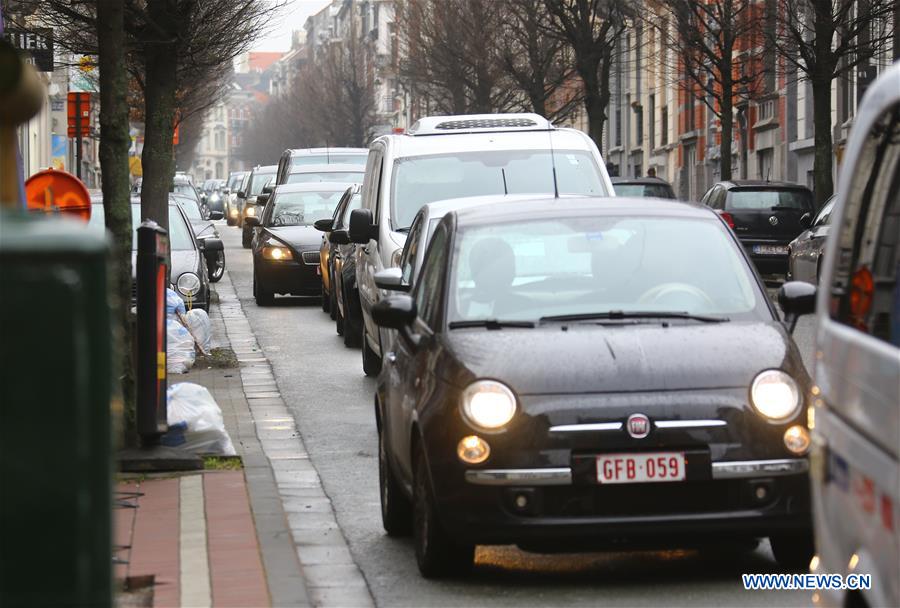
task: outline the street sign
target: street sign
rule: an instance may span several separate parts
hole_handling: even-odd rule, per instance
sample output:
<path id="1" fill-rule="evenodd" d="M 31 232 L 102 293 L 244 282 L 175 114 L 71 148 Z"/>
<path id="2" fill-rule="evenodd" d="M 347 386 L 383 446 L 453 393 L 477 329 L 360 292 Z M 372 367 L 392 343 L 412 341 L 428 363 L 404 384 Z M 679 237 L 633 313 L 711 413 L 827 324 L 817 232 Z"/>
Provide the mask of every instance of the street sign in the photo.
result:
<path id="1" fill-rule="evenodd" d="M 24 52 L 29 57 L 28 61 L 34 64 L 37 70 L 43 72 L 52 72 L 54 68 L 54 53 L 53 30 L 49 28 L 37 28 L 30 30 L 8 27 L 3 34 L 14 47 Z"/>

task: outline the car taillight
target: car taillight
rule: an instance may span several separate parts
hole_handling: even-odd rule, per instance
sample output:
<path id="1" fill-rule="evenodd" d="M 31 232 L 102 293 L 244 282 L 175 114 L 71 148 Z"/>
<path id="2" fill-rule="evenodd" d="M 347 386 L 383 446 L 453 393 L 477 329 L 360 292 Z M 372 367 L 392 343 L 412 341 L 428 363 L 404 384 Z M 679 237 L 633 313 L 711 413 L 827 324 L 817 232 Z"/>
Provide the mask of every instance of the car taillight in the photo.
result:
<path id="1" fill-rule="evenodd" d="M 871 308 L 874 292 L 874 280 L 871 272 L 867 267 L 863 266 L 855 271 L 850 280 L 849 303 L 849 309 L 853 325 L 863 331 L 868 331 L 866 323 L 866 318 Z"/>
<path id="2" fill-rule="evenodd" d="M 717 212 L 723 220 L 729 227 L 729 228 L 734 229 L 735 225 L 733 217 L 730 213 L 722 211 L 717 211 Z"/>

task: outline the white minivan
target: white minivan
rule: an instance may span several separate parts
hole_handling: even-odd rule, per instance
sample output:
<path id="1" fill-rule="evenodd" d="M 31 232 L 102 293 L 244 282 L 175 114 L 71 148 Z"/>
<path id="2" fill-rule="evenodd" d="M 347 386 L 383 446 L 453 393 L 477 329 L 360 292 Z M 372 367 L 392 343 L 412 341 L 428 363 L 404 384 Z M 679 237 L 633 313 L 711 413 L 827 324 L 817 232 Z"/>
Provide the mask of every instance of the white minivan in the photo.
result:
<path id="1" fill-rule="evenodd" d="M 821 589 L 813 595 L 816 606 L 900 606 L 900 64 L 893 65 L 869 88 L 859 109 L 845 153 L 817 297 L 817 325 L 813 404 L 809 413 L 809 427 L 813 429 L 811 463 L 816 551 L 809 569 L 815 574 L 841 574 L 849 585 L 847 589 Z M 848 575 L 871 575 L 869 579 L 847 579 Z"/>
<path id="2" fill-rule="evenodd" d="M 486 195 L 539 194 L 614 196 L 614 190 L 597 147 L 587 135 L 577 130 L 556 128 L 547 119 L 535 114 L 498 114 L 427 117 L 420 119 L 405 133 L 380 136 L 371 143 L 362 190 L 362 208 L 352 211 L 349 227 L 350 240 L 361 245 L 357 250 L 357 285 L 363 319 L 362 349 L 364 370 L 367 375 L 376 375 L 381 367 L 382 345 L 387 345 L 387 338 L 373 321 L 370 312 L 384 294 L 375 286 L 374 275 L 383 269 L 398 266 L 409 227 L 422 205 L 439 200 Z"/>

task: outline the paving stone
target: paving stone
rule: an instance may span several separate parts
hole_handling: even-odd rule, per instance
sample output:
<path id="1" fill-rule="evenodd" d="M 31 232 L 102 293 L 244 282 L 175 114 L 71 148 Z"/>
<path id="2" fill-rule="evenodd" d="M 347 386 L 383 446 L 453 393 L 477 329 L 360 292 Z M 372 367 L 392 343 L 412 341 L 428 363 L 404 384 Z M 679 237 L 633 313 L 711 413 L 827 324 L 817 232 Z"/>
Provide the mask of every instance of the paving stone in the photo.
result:
<path id="1" fill-rule="evenodd" d="M 367 589 L 356 587 L 312 587 L 309 591 L 311 600 L 315 606 L 320 606 L 326 608 L 332 606 L 346 608 L 366 608 L 375 605 Z"/>
<path id="2" fill-rule="evenodd" d="M 366 588 L 365 580 L 359 574 L 359 570 L 355 565 L 321 564 L 304 566 L 304 573 L 310 588 L 325 587 L 339 587 L 343 588 L 358 587 Z"/>
<path id="3" fill-rule="evenodd" d="M 301 547 L 298 551 L 298 556 L 301 562 L 304 566 L 329 564 L 338 565 L 353 565 L 354 563 L 352 556 L 346 545 L 322 545 L 320 546 L 307 546 Z"/>
<path id="4" fill-rule="evenodd" d="M 300 513 L 289 511 L 286 512 L 288 524 L 292 531 L 303 529 L 313 529 L 317 530 L 332 529 L 338 530 L 338 526 L 332 513 Z"/>

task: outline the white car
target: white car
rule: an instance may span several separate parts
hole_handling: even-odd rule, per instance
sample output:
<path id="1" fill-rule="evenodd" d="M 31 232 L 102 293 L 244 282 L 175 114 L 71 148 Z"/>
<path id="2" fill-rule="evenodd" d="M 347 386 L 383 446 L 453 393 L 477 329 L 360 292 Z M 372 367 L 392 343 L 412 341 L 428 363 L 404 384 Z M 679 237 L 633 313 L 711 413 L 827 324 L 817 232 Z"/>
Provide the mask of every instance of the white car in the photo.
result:
<path id="1" fill-rule="evenodd" d="M 352 211 L 349 230 L 351 240 L 364 246 L 357 248 L 357 286 L 363 318 L 363 368 L 367 375 L 376 375 L 381 368 L 382 346 L 388 342 L 372 319 L 370 311 L 385 293 L 375 286 L 374 275 L 384 269 L 398 266 L 408 231 L 421 205 L 439 200 L 486 195 L 543 194 L 614 196 L 614 191 L 598 149 L 586 134 L 572 129 L 557 129 L 547 119 L 535 114 L 497 114 L 429 117 L 420 119 L 406 133 L 381 136 L 371 143 L 362 190 L 362 208 Z"/>
<path id="2" fill-rule="evenodd" d="M 821 589 L 812 596 L 818 606 L 900 606 L 900 438 L 900 64 L 893 65 L 868 89 L 856 118 L 844 158 L 816 301 L 817 322 L 814 400 L 808 416 L 812 435 L 811 472 L 817 555 L 809 567 L 814 574 L 842 574 L 849 589 Z M 797 291 L 804 284 L 810 297 L 796 312 L 808 312 L 814 287 L 799 282 L 784 285 Z M 870 579 L 848 579 L 848 575 L 870 575 Z"/>

